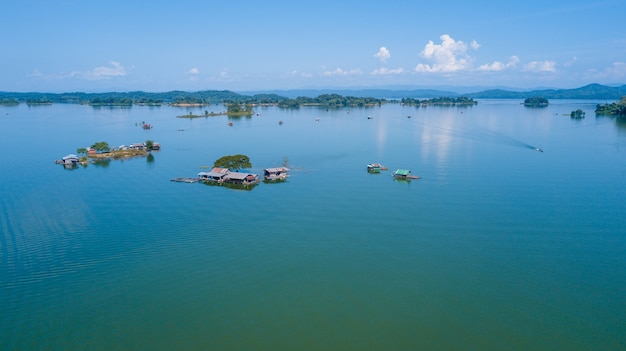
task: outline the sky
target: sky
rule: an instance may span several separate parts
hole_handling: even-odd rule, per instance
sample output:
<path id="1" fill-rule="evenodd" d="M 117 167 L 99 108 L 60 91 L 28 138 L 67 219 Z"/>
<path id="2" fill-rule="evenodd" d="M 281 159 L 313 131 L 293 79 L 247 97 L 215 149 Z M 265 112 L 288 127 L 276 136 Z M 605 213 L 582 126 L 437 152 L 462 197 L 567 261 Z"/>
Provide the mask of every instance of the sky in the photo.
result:
<path id="1" fill-rule="evenodd" d="M 476 1 L 463 0 L 428 2 L 417 0 L 359 1 L 327 0 L 273 1 L 218 1 L 202 0 L 154 1 L 114 0 L 5 0 L 0 13 L 0 91 L 19 92 L 82 92 L 132 91 L 161 92 L 175 90 L 192 91 L 213 90 L 250 91 L 304 89 L 353 89 L 376 88 L 396 89 L 458 87 L 503 87 L 524 90 L 540 88 L 575 88 L 594 83 L 613 85 L 626 84 L 626 0 Z"/>

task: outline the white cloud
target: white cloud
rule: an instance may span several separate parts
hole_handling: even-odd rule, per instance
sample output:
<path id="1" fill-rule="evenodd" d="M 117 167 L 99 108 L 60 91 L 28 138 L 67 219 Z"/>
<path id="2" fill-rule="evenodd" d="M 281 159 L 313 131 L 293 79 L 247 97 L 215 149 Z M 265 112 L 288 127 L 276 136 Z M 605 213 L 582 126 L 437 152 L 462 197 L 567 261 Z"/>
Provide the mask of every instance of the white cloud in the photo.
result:
<path id="1" fill-rule="evenodd" d="M 70 75 L 91 80 L 104 80 L 127 75 L 126 70 L 119 62 L 113 61 L 109 61 L 109 66 L 103 66 L 97 67 L 90 71 L 86 72 L 74 72 Z"/>
<path id="2" fill-rule="evenodd" d="M 386 67 L 381 67 L 381 68 L 373 70 L 371 73 L 373 75 L 386 75 L 401 74 L 405 72 L 403 68 L 392 69 L 384 68 Z"/>
<path id="3" fill-rule="evenodd" d="M 296 77 L 307 78 L 311 78 L 312 76 L 312 74 L 304 72 L 300 72 L 296 70 L 292 70 L 288 75 L 290 77 Z"/>
<path id="4" fill-rule="evenodd" d="M 615 78 L 622 77 L 626 76 L 626 63 L 624 62 L 614 62 L 611 67 L 607 68 L 607 73 Z"/>
<path id="5" fill-rule="evenodd" d="M 477 68 L 478 71 L 502 71 L 507 69 L 516 67 L 517 65 L 520 61 L 518 57 L 516 56 L 512 56 L 507 63 L 503 63 L 499 61 L 494 61 L 494 62 L 490 64 L 486 64 L 482 65 Z"/>
<path id="6" fill-rule="evenodd" d="M 382 62 L 385 63 L 391 56 L 389 50 L 385 47 L 381 47 L 378 52 L 373 56 L 377 58 Z"/>
<path id="7" fill-rule="evenodd" d="M 197 68 L 192 68 L 189 70 L 189 74 L 196 75 L 200 73 L 199 69 Z"/>
<path id="8" fill-rule="evenodd" d="M 568 67 L 572 66 L 577 60 L 577 57 L 573 56 L 571 60 L 564 63 L 563 66 Z"/>
<path id="9" fill-rule="evenodd" d="M 416 66 L 415 70 L 419 72 L 453 72 L 470 68 L 473 58 L 467 54 L 468 45 L 461 41 L 456 41 L 446 33 L 440 36 L 441 44 L 436 44 L 430 41 L 426 44 L 421 54 L 422 57 L 432 62 L 432 64 L 423 64 L 421 63 Z M 476 41 L 472 41 L 471 48 L 476 49 L 480 46 Z"/>
<path id="10" fill-rule="evenodd" d="M 614 62 L 611 66 L 601 71 L 599 70 L 590 70 L 589 72 L 593 79 L 599 79 L 606 80 L 610 79 L 613 82 L 618 79 L 622 79 L 626 77 L 626 62 Z"/>
<path id="11" fill-rule="evenodd" d="M 532 61 L 525 65 L 524 68 L 525 71 L 538 72 L 556 72 L 556 67 L 555 69 L 556 63 L 553 61 Z"/>
<path id="12" fill-rule="evenodd" d="M 340 76 L 355 75 L 359 75 L 363 72 L 359 69 L 355 69 L 347 71 L 340 68 L 338 68 L 332 71 L 327 71 L 323 72 L 324 77 L 325 76 L 334 76 L 338 75 Z"/>
<path id="13" fill-rule="evenodd" d="M 37 69 L 36 69 L 31 73 L 26 76 L 28 77 L 41 77 L 44 75 Z"/>

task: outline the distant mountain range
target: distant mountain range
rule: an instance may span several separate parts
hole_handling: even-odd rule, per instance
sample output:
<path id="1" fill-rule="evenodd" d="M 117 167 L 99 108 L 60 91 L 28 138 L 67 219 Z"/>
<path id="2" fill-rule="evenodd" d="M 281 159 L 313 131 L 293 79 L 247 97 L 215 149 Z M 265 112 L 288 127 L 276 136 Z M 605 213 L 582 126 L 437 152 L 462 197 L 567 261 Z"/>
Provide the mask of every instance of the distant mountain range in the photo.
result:
<path id="1" fill-rule="evenodd" d="M 244 95 L 269 94 L 273 94 L 290 98 L 295 98 L 300 96 L 309 97 L 316 97 L 323 94 L 338 94 L 344 96 L 367 97 L 372 97 L 386 99 L 416 98 L 427 99 L 439 97 L 454 97 L 463 96 L 473 98 L 491 98 L 514 99 L 523 99 L 536 96 L 544 97 L 548 99 L 584 99 L 617 100 L 626 95 L 626 85 L 614 87 L 597 84 L 590 84 L 579 88 L 571 89 L 547 89 L 523 91 L 516 91 L 501 89 L 492 89 L 469 93 L 460 93 L 450 90 L 422 89 L 401 90 L 389 89 L 312 89 L 290 90 L 275 90 L 239 92 Z"/>

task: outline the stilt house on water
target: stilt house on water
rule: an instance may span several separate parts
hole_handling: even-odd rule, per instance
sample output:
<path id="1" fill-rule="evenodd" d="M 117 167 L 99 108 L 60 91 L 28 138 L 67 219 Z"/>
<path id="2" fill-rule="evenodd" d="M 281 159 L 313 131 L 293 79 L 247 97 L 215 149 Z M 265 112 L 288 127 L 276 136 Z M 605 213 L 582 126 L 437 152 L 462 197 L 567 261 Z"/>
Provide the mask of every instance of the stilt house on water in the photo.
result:
<path id="1" fill-rule="evenodd" d="M 287 178 L 289 169 L 285 167 L 277 167 L 275 168 L 268 168 L 264 170 L 264 178 L 267 180 L 283 180 Z"/>

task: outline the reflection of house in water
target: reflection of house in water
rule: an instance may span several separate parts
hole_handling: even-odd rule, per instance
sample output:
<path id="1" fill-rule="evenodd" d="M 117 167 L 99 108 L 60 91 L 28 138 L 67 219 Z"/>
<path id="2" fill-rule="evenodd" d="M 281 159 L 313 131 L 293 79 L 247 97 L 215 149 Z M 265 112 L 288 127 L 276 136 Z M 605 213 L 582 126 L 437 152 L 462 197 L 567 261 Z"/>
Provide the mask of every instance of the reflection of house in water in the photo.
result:
<path id="1" fill-rule="evenodd" d="M 277 167 L 275 168 L 268 168 L 264 170 L 264 176 L 266 180 L 283 180 L 287 178 L 289 169 L 285 167 Z"/>

